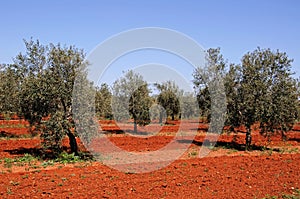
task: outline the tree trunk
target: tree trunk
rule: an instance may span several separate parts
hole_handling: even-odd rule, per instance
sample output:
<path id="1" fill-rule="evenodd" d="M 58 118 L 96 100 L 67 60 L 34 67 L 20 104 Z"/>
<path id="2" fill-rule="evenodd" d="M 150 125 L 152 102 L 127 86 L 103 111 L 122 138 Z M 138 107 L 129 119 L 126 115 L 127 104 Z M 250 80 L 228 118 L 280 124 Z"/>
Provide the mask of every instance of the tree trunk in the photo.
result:
<path id="1" fill-rule="evenodd" d="M 138 122 L 134 121 L 134 133 L 137 134 L 137 123 Z"/>
<path id="2" fill-rule="evenodd" d="M 80 155 L 78 153 L 78 148 L 77 144 L 76 139 L 73 133 L 69 130 L 68 134 L 67 134 L 69 138 L 69 142 L 71 150 L 71 152 L 75 154 L 76 156 Z"/>
<path id="3" fill-rule="evenodd" d="M 287 141 L 287 137 L 283 130 L 281 130 L 282 139 L 283 141 Z"/>
<path id="4" fill-rule="evenodd" d="M 159 118 L 159 123 L 162 124 L 163 115 L 162 111 L 160 111 Z"/>
<path id="5" fill-rule="evenodd" d="M 245 141 L 246 139 L 246 148 L 244 149 L 249 150 L 251 143 L 252 139 L 251 132 L 250 128 L 247 128 L 246 136 Z"/>
<path id="6" fill-rule="evenodd" d="M 173 113 L 172 115 L 172 121 L 176 120 L 175 119 L 175 115 Z"/>

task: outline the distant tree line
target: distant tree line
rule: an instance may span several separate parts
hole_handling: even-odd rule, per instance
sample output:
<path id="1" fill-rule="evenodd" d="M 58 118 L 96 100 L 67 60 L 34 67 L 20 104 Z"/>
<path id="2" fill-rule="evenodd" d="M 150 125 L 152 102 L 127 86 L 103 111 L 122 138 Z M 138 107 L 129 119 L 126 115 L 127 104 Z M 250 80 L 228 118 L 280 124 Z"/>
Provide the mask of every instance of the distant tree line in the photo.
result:
<path id="1" fill-rule="evenodd" d="M 249 147 L 251 143 L 251 126 L 257 122 L 260 126 L 260 133 L 268 136 L 279 133 L 284 137 L 286 132 L 290 130 L 299 117 L 299 80 L 294 78 L 291 69 L 291 64 L 293 60 L 288 57 L 286 53 L 258 48 L 252 52 L 245 53 L 240 64 L 228 64 L 220 52 L 220 48 L 207 50 L 207 68 L 200 66 L 194 70 L 193 75 L 194 93 L 188 93 L 178 87 L 175 82 L 169 81 L 154 84 L 159 94 L 152 94 L 148 84 L 142 76 L 131 71 L 124 72 L 124 76 L 115 81 L 112 87 L 104 83 L 98 87 L 87 80 L 87 70 L 88 64 L 85 60 L 85 54 L 83 50 L 78 49 L 74 46 L 63 46 L 59 44 L 42 45 L 39 41 L 24 41 L 27 52 L 18 54 L 13 60 L 12 64 L 0 64 L 0 113 L 4 115 L 15 114 L 29 121 L 32 131 L 40 132 L 44 149 L 52 152 L 55 156 L 62 151 L 62 140 L 66 135 L 69 139 L 72 153 L 79 154 L 76 141 L 77 132 L 72 113 L 72 97 L 73 87 L 76 76 L 80 74 L 87 84 L 95 93 L 95 111 L 98 118 L 124 121 L 133 120 L 134 132 L 137 132 L 138 125 L 145 126 L 155 119 L 161 124 L 168 118 L 172 120 L 180 118 L 206 118 L 209 123 L 211 119 L 211 113 L 212 103 L 210 86 L 215 77 L 220 77 L 223 81 L 227 107 L 225 124 L 233 129 L 240 126 L 245 126 L 247 130 L 246 137 L 246 146 Z M 194 98 L 198 99 L 195 104 Z"/>

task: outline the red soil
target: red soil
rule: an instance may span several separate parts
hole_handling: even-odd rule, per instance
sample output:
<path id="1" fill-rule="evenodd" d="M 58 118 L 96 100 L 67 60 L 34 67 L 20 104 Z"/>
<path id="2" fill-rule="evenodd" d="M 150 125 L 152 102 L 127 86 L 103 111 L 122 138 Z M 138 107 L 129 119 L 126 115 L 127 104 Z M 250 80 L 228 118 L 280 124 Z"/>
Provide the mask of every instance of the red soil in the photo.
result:
<path id="1" fill-rule="evenodd" d="M 205 137 L 204 131 L 208 126 L 201 125 L 197 135 L 187 151 L 182 157 L 166 167 L 149 173 L 138 174 L 124 173 L 110 168 L 100 163 L 92 163 L 92 165 L 85 165 L 85 163 L 63 166 L 65 167 L 56 166 L 31 170 L 20 169 L 16 166 L 5 168 L 2 162 L 0 178 L 0 198 L 130 198 L 263 198 L 268 194 L 272 196 L 291 193 L 300 188 L 300 156 L 299 152 L 300 132 L 294 132 L 298 127 L 294 128 L 294 131 L 288 133 L 289 141 L 283 142 L 280 136 L 272 137 L 271 141 L 254 132 L 252 142 L 257 147 L 268 147 L 285 149 L 286 151 L 263 151 L 255 150 L 251 152 L 246 152 L 242 150 L 226 149 L 227 145 L 231 144 L 234 139 L 235 146 L 242 146 L 245 139 L 245 133 L 221 135 L 218 140 L 219 148 L 215 149 L 205 158 L 198 158 L 193 152 L 198 152 Z M 112 121 L 101 122 L 102 129 L 115 128 L 110 131 L 124 130 L 126 134 L 108 134 L 107 137 L 116 145 L 124 150 L 141 152 L 157 150 L 169 143 L 174 138 L 174 134 L 179 128 L 179 123 L 162 127 L 158 126 L 139 129 L 143 132 L 150 132 L 155 129 L 156 135 L 148 137 L 139 137 L 131 136 L 130 132 L 131 126 L 125 126 L 117 127 Z M 0 139 L 0 158 L 19 156 L 18 150 L 28 151 L 39 148 L 40 142 L 38 138 L 30 139 Z M 180 128 L 190 132 L 195 127 L 187 122 L 182 122 Z M 189 139 L 191 135 L 187 134 L 183 139 Z M 64 139 L 64 145 L 68 145 L 68 140 Z"/>
<path id="2" fill-rule="evenodd" d="M 33 172 L 6 173 L 0 175 L 0 196 L 3 198 L 41 198 L 45 197 L 50 198 L 261 198 L 267 195 L 279 195 L 283 193 L 291 193 L 296 189 L 300 189 L 300 154 L 287 155 L 257 156 L 248 156 L 244 157 L 238 156 L 211 157 L 199 159 L 177 160 L 166 168 L 149 173 L 141 174 L 133 174 L 123 173 L 100 164 L 95 164 L 92 166 L 58 168 L 50 170 L 45 170 Z"/>

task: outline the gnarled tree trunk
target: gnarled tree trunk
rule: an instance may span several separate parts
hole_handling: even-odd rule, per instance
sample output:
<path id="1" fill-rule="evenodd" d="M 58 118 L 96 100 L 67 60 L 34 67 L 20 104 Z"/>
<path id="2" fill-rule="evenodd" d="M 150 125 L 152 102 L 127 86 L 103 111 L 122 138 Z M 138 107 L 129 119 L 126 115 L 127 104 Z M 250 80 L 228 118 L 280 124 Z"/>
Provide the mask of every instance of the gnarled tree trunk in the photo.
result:
<path id="1" fill-rule="evenodd" d="M 68 131 L 67 135 L 69 138 L 69 142 L 71 150 L 71 152 L 75 154 L 76 156 L 80 155 L 78 153 L 78 146 L 77 144 L 75 135 L 69 130 Z"/>

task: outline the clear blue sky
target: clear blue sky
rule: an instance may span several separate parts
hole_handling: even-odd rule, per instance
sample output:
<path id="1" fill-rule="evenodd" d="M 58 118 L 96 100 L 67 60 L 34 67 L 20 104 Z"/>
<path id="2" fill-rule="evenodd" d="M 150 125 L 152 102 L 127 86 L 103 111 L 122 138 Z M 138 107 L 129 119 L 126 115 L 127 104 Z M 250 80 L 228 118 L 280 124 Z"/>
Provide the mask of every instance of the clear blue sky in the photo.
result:
<path id="1" fill-rule="evenodd" d="M 300 71 L 300 1 L 296 0 L 277 1 L 273 0 L 191 0 L 184 1 L 168 0 L 99 0 L 91 1 L 59 0 L 6 0 L 0 2 L 0 63 L 10 63 L 12 58 L 25 49 L 22 39 L 38 39 L 45 44 L 50 42 L 54 43 L 71 44 L 83 49 L 88 53 L 98 44 L 109 37 L 122 31 L 134 28 L 147 27 L 161 27 L 173 29 L 183 33 L 193 38 L 205 48 L 220 47 L 225 58 L 234 63 L 239 63 L 243 54 L 258 47 L 276 49 L 287 52 L 290 58 L 294 59 L 293 68 L 299 77 Z"/>

